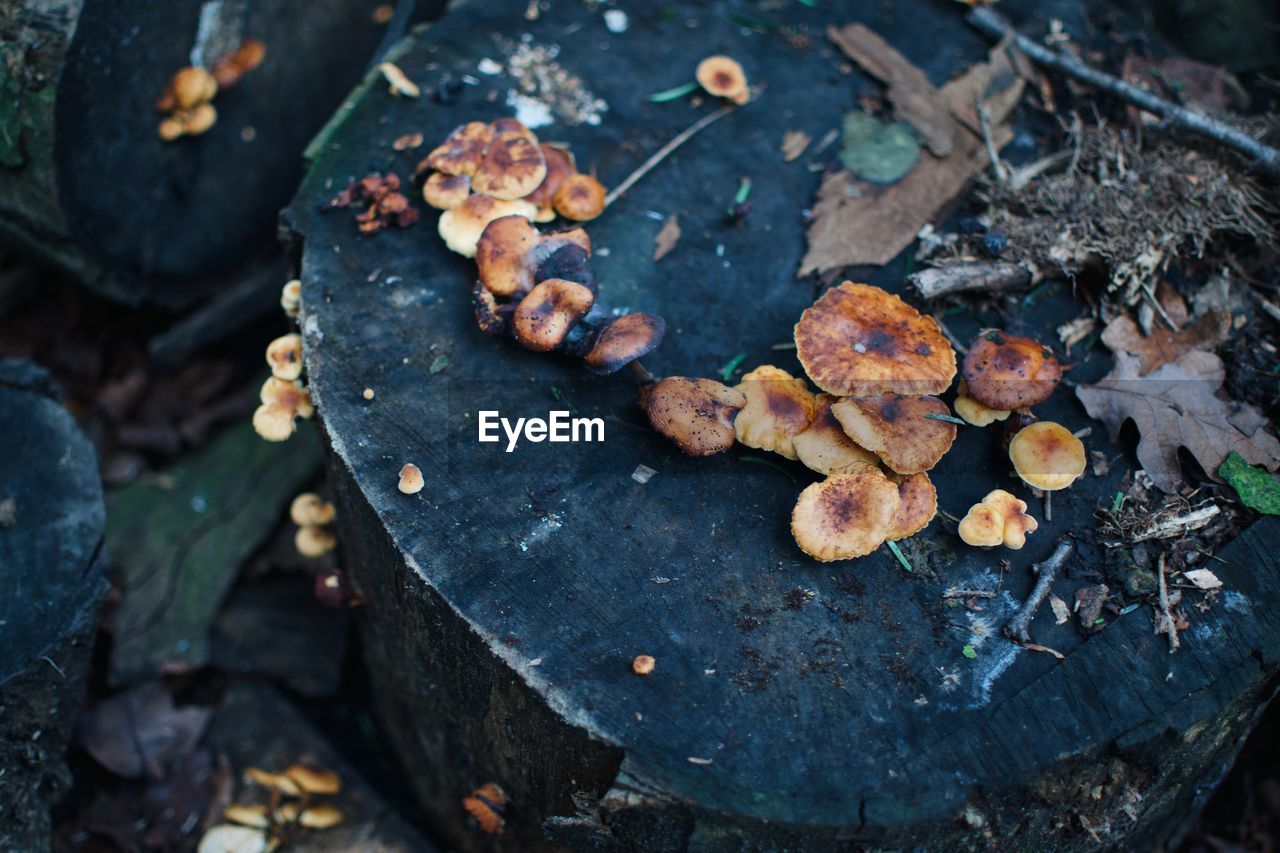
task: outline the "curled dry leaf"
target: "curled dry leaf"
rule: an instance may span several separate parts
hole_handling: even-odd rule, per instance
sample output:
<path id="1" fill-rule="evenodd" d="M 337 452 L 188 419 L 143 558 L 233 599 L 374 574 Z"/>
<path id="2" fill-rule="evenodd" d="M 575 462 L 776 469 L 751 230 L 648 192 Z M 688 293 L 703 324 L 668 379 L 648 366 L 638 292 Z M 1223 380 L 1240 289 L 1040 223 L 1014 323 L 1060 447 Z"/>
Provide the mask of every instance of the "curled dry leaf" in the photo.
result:
<path id="1" fill-rule="evenodd" d="M 1216 472 L 1232 450 L 1248 462 L 1273 471 L 1280 466 L 1280 441 L 1267 431 L 1267 419 L 1254 408 L 1244 403 L 1224 401 L 1217 396 L 1226 375 L 1222 361 L 1215 354 L 1194 350 L 1142 378 L 1139 358 L 1118 352 L 1114 369 L 1097 384 L 1077 387 L 1077 394 L 1090 416 L 1105 422 L 1114 437 L 1126 421 L 1132 420 L 1141 435 L 1137 448 L 1138 459 L 1156 486 L 1166 492 L 1174 492 L 1183 481 L 1176 452 L 1184 447 L 1208 473 Z"/>
<path id="2" fill-rule="evenodd" d="M 1231 315 L 1225 311 L 1209 310 L 1194 321 L 1176 332 L 1157 324 L 1148 335 L 1143 335 L 1137 323 L 1129 315 L 1122 315 L 1109 322 L 1101 336 L 1103 343 L 1114 352 L 1128 352 L 1140 359 L 1139 375 L 1146 375 L 1192 350 L 1211 350 L 1228 338 L 1232 323 Z"/>

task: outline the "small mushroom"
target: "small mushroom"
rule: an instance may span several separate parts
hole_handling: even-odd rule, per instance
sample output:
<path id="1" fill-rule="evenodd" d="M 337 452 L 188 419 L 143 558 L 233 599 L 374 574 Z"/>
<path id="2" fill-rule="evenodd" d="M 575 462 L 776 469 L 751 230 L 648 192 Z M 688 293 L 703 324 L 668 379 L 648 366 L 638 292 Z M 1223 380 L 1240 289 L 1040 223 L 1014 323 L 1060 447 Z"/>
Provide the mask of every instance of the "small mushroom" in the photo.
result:
<path id="1" fill-rule="evenodd" d="M 553 203 L 555 211 L 567 219 L 578 221 L 589 221 L 599 216 L 605 208 L 606 191 L 603 185 L 593 177 L 579 173 L 570 176 L 563 180 L 554 195 Z"/>
<path id="2" fill-rule="evenodd" d="M 501 217 L 490 222 L 484 229 L 476 245 L 476 259 L 479 279 L 490 292 L 500 297 L 510 297 L 527 293 L 537 281 L 547 278 L 566 278 L 558 275 L 539 275 L 541 265 L 559 250 L 567 246 L 578 247 L 588 258 L 591 250 L 590 240 L 584 228 L 574 228 L 566 231 L 541 234 L 524 215 Z M 569 278 L 587 286 L 592 282 Z"/>
<path id="3" fill-rule="evenodd" d="M 746 103 L 750 96 L 746 75 L 739 63 L 728 56 L 720 55 L 713 55 L 702 60 L 697 67 L 695 74 L 696 79 L 703 89 L 713 96 L 726 98 L 740 105 Z"/>
<path id="4" fill-rule="evenodd" d="M 998 421 L 1004 421 L 1010 416 L 1010 410 L 993 409 L 980 403 L 968 395 L 968 385 L 962 378 L 958 385 L 958 395 L 954 405 L 955 413 L 972 426 L 984 427 Z"/>
<path id="5" fill-rule="evenodd" d="M 285 774 L 296 783 L 302 791 L 309 794 L 330 795 L 339 793 L 342 788 L 341 778 L 333 771 L 304 764 L 296 763 L 285 769 Z"/>
<path id="6" fill-rule="evenodd" d="M 269 345 L 266 351 L 266 360 L 275 378 L 288 381 L 296 380 L 300 377 L 302 370 L 302 340 L 299 334 L 294 333 L 284 335 L 273 340 Z"/>
<path id="7" fill-rule="evenodd" d="M 415 464 L 407 463 L 402 468 L 399 475 L 398 488 L 401 493 L 408 494 L 416 494 L 424 488 L 425 481 L 421 471 Z"/>
<path id="8" fill-rule="evenodd" d="M 500 834 L 506 825 L 503 814 L 508 801 L 505 791 L 495 783 L 488 783 L 473 791 L 470 796 L 463 799 L 462 804 L 465 810 L 475 819 L 481 830 L 488 834 Z"/>
<path id="9" fill-rule="evenodd" d="M 337 546 L 337 539 L 333 532 L 326 527 L 311 525 L 305 525 L 299 527 L 295 534 L 294 542 L 297 552 L 305 557 L 312 558 L 319 557 L 334 550 Z"/>
<path id="10" fill-rule="evenodd" d="M 434 208 L 442 210 L 451 210 L 461 205 L 470 196 L 471 180 L 468 175 L 452 175 L 442 172 L 433 172 L 423 184 L 422 195 L 424 202 Z"/>
<path id="11" fill-rule="evenodd" d="M 933 415 L 950 416 L 946 405 L 936 397 L 919 397 L 887 394 L 873 397 L 848 397 L 833 404 L 832 412 L 848 436 L 858 445 L 875 453 L 888 468 L 901 475 L 931 470 L 950 448 L 956 436 L 957 428 L 953 423 L 926 416 Z"/>
<path id="12" fill-rule="evenodd" d="M 613 373 L 650 352 L 660 344 L 665 332 L 665 321 L 661 317 L 642 312 L 635 312 L 616 318 L 597 335 L 591 348 L 583 358 L 588 371 L 601 375 Z"/>
<path id="13" fill-rule="evenodd" d="M 556 213 L 553 201 L 557 190 L 566 179 L 577 173 L 576 165 L 572 154 L 568 149 L 542 143 L 541 150 L 548 169 L 542 183 L 525 198 L 539 208 L 534 221 L 541 223 L 549 222 L 555 219 Z"/>
<path id="14" fill-rule="evenodd" d="M 836 399 L 825 393 L 815 395 L 815 413 L 813 419 L 803 432 L 795 436 L 792 442 L 798 459 L 809 468 L 823 475 L 845 471 L 860 465 L 878 466 L 880 460 L 872 453 L 860 447 L 850 439 L 831 412 L 831 408 Z"/>
<path id="15" fill-rule="evenodd" d="M 238 825 L 263 829 L 268 828 L 271 822 L 268 810 L 265 805 L 245 805 L 233 804 L 226 807 L 223 811 L 223 817 L 229 821 Z"/>
<path id="16" fill-rule="evenodd" d="M 217 109 L 210 103 L 197 104 L 191 111 L 175 115 L 182 121 L 184 133 L 190 136 L 197 136 L 206 132 L 216 124 L 217 118 Z"/>
<path id="17" fill-rule="evenodd" d="M 343 819 L 343 814 L 338 808 L 330 804 L 319 804 L 303 809 L 297 817 L 297 823 L 303 827 L 313 829 L 328 829 L 340 824 Z"/>
<path id="18" fill-rule="evenodd" d="M 295 278 L 284 285 L 281 292 L 280 305 L 286 316 L 292 319 L 297 317 L 300 311 L 301 299 L 301 281 Z"/>
<path id="19" fill-rule="evenodd" d="M 652 655 L 642 654 L 637 656 L 633 659 L 632 666 L 632 670 L 636 675 L 645 676 L 651 674 L 654 670 L 656 666 L 656 660 Z"/>
<path id="20" fill-rule="evenodd" d="M 333 504 L 325 500 L 315 493 L 307 492 L 295 497 L 290 506 L 290 517 L 294 524 L 301 526 L 323 526 L 332 523 L 336 515 L 336 510 Z"/>
<path id="21" fill-rule="evenodd" d="M 1048 421 L 1038 421 L 1020 430 L 1009 444 L 1009 456 L 1019 477 L 1029 485 L 1044 491 L 1054 491 L 1067 488 L 1084 473 L 1087 457 L 1083 443 L 1063 425 Z"/>
<path id="22" fill-rule="evenodd" d="M 458 207 L 442 212 L 438 222 L 438 231 L 449 249 L 466 257 L 475 257 L 479 240 L 488 225 L 495 220 L 507 216 L 520 216 L 531 220 L 537 211 L 535 206 L 523 200 L 500 200 L 487 195 L 476 193 L 471 195 Z"/>
<path id="23" fill-rule="evenodd" d="M 536 285 L 520 302 L 512 318 L 512 326 L 515 338 L 528 349 L 542 353 L 559 347 L 572 328 L 588 313 L 594 302 L 594 295 L 588 287 L 577 283 L 560 279 L 549 279 Z"/>
<path id="24" fill-rule="evenodd" d="M 261 828 L 228 824 L 219 824 L 209 828 L 200 839 L 197 848 L 197 853 L 266 853 L 270 847 L 266 833 Z"/>
<path id="25" fill-rule="evenodd" d="M 248 781 L 260 786 L 280 793 L 287 796 L 299 796 L 302 792 L 300 786 L 286 775 L 281 773 L 275 773 L 251 766 L 244 771 L 244 778 Z"/>
<path id="26" fill-rule="evenodd" d="M 1024 546 L 1027 535 L 1037 529 L 1038 525 L 1034 518 L 1026 513 L 1027 504 L 1007 491 L 996 489 L 987 494 L 982 501 L 972 507 L 960 522 L 958 532 L 963 542 L 978 547 L 994 547 L 1003 545 L 1011 549 L 1020 549 Z"/>
<path id="27" fill-rule="evenodd" d="M 197 66 L 188 66 L 175 73 L 171 79 L 169 89 L 172 94 L 173 106 L 180 110 L 191 110 L 199 105 L 208 103 L 217 94 L 218 86 L 214 77 L 207 69 Z"/>
<path id="28" fill-rule="evenodd" d="M 847 559 L 866 555 L 878 548 L 894 530 L 894 520 L 900 506 L 899 489 L 877 467 L 860 465 L 850 471 L 830 475 L 823 481 L 811 484 L 802 491 L 792 512 L 791 528 L 794 539 L 804 552 L 822 562 Z"/>
<path id="29" fill-rule="evenodd" d="M 745 395 L 747 403 L 734 422 L 737 440 L 749 447 L 776 452 L 789 459 L 798 459 L 793 439 L 805 431 L 814 418 L 816 407 L 814 395 L 803 379 L 795 378 L 785 371 L 770 365 L 763 365 L 744 375 L 736 389 Z"/>
<path id="30" fill-rule="evenodd" d="M 997 330 L 986 330 L 981 333 L 964 359 L 963 372 L 969 397 L 989 408 L 1005 411 L 1037 405 L 1049 398 L 1062 376 L 1062 368 L 1050 348 L 1032 339 L 1013 335 Z"/>
<path id="31" fill-rule="evenodd" d="M 295 432 L 297 418 L 309 419 L 314 413 L 309 393 L 299 382 L 282 380 L 273 376 L 266 380 L 260 392 L 261 405 L 255 410 L 252 420 L 255 431 L 264 439 L 277 442 L 286 440 Z"/>
<path id="32" fill-rule="evenodd" d="M 926 472 L 907 475 L 890 473 L 886 476 L 897 485 L 900 503 L 898 511 L 894 516 L 893 528 L 885 538 L 889 541 L 896 541 L 907 538 L 924 529 L 937 514 L 937 492 Z"/>
<path id="33" fill-rule="evenodd" d="M 645 408 L 650 422 L 657 431 L 672 441 L 687 455 L 697 457 L 711 456 L 729 449 L 735 441 L 734 419 L 747 403 L 746 396 L 740 391 L 708 379 L 690 379 L 682 377 L 669 377 L 661 380 L 649 390 Z"/>
<path id="34" fill-rule="evenodd" d="M 473 190 L 503 200 L 522 199 L 535 191 L 546 177 L 547 166 L 536 137 L 521 125 L 520 131 L 496 132 L 472 178 Z"/>
<path id="35" fill-rule="evenodd" d="M 493 131 L 488 123 L 473 121 L 459 126 L 452 131 L 443 143 L 431 151 L 420 163 L 417 169 L 418 173 L 433 170 L 450 175 L 473 175 L 483 160 L 493 136 Z"/>
<path id="36" fill-rule="evenodd" d="M 939 394 L 948 388 L 956 371 L 955 353 L 935 321 L 881 288 L 847 281 L 825 293 L 803 313 L 793 332 L 798 358 L 812 381 L 822 390 L 837 396 L 867 396 L 891 393 L 910 395 Z"/>

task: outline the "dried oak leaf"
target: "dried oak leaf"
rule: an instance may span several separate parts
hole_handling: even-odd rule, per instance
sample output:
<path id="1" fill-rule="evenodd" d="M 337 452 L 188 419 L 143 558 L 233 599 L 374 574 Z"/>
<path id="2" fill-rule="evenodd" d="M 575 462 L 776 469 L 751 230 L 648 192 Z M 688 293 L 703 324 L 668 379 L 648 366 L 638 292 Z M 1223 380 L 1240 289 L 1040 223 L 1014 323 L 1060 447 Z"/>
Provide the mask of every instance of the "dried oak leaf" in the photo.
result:
<path id="1" fill-rule="evenodd" d="M 1208 473 L 1214 474 L 1233 450 L 1247 461 L 1273 471 L 1280 466 L 1280 441 L 1266 431 L 1267 419 L 1249 405 L 1216 397 L 1226 375 L 1222 360 L 1212 353 L 1193 350 L 1144 377 L 1140 371 L 1140 358 L 1118 351 L 1112 371 L 1096 384 L 1077 387 L 1077 394 L 1090 416 L 1106 423 L 1114 438 L 1126 420 L 1132 420 L 1142 436 L 1137 446 L 1138 459 L 1156 486 L 1167 493 L 1175 491 L 1182 480 L 1176 451 L 1184 447 Z"/>
<path id="2" fill-rule="evenodd" d="M 1231 329 L 1232 319 L 1229 313 L 1210 309 L 1193 322 L 1176 331 L 1160 326 L 1153 328 L 1150 335 L 1143 335 L 1137 323 L 1127 315 L 1121 315 L 1108 323 L 1100 339 L 1113 352 L 1127 352 L 1140 358 L 1139 375 L 1146 375 L 1192 350 L 1210 350 L 1226 339 Z"/>
<path id="3" fill-rule="evenodd" d="M 655 239 L 655 249 L 653 257 L 653 261 L 659 261 L 673 250 L 681 236 L 682 232 L 675 215 L 671 215 L 665 221 Z"/>

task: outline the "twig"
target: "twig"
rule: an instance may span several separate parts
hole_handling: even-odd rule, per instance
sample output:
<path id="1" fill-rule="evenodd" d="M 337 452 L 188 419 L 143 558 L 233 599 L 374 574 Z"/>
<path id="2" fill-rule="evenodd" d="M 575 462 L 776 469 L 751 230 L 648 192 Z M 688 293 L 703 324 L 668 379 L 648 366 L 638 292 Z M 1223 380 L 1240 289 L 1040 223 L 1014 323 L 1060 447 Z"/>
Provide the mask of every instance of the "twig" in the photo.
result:
<path id="1" fill-rule="evenodd" d="M 1023 287 L 1031 283 L 1032 273 L 1025 267 L 1017 263 L 986 261 L 970 261 L 923 269 L 907 276 L 907 281 L 916 288 L 924 299 L 928 300 L 956 292 L 977 290 L 986 291 L 1001 291 Z"/>
<path id="2" fill-rule="evenodd" d="M 965 17 L 973 27 L 996 39 L 1011 36 L 1015 45 L 1032 60 L 1127 101 L 1162 118 L 1167 123 L 1206 137 L 1239 151 L 1252 159 L 1257 167 L 1273 175 L 1280 176 L 1280 150 L 1267 145 L 1235 127 L 1155 95 L 1146 90 L 1086 65 L 1069 53 L 1052 50 L 1013 29 L 1006 19 L 988 6 L 979 5 L 972 8 Z"/>
<path id="3" fill-rule="evenodd" d="M 939 329 L 949 341 L 955 350 L 962 355 L 968 355 L 968 349 L 952 332 L 938 315 L 935 313 L 930 315 L 937 325 Z"/>
<path id="4" fill-rule="evenodd" d="M 1005 635 L 1021 645 L 1033 642 L 1028 630 L 1036 612 L 1047 597 L 1053 584 L 1065 561 L 1074 548 L 1072 540 L 1064 537 L 1059 542 L 1048 559 L 1032 567 L 1038 574 L 1038 579 L 1027 599 L 1004 629 Z"/>
<path id="5" fill-rule="evenodd" d="M 679 147 L 703 129 L 736 109 L 736 105 L 729 104 L 714 112 L 706 115 L 676 136 L 651 156 L 626 178 L 607 194 L 605 200 L 606 208 L 619 198 L 639 180 Z"/>
<path id="6" fill-rule="evenodd" d="M 978 117 L 984 143 L 992 168 L 995 178 L 1002 183 L 1008 179 L 1008 173 L 1000 159 L 991 134 L 989 113 L 980 96 L 975 95 L 974 100 L 975 111 Z"/>
<path id="7" fill-rule="evenodd" d="M 1158 561 L 1159 581 L 1159 599 L 1161 614 L 1155 633 L 1164 633 L 1168 638 L 1170 655 L 1174 653 L 1180 648 L 1180 640 L 1177 627 L 1172 615 L 1167 591 L 1166 572 L 1166 554 L 1161 554 Z"/>
<path id="8" fill-rule="evenodd" d="M 997 592 L 989 590 L 950 588 L 943 593 L 943 599 L 978 598 L 989 599 L 995 598 Z"/>

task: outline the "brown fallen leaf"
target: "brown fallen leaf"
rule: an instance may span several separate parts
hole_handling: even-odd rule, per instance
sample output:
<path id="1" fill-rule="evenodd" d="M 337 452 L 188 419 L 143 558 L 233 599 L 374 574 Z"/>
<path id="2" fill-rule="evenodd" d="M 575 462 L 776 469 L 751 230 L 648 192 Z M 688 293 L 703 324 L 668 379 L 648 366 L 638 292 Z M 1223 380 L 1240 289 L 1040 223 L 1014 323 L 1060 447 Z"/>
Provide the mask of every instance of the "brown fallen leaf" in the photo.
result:
<path id="1" fill-rule="evenodd" d="M 829 26 L 827 36 L 843 53 L 884 84 L 897 117 L 914 128 L 920 135 L 929 151 L 939 158 L 951 155 L 956 130 L 944 100 L 922 71 L 873 31 L 858 22 L 841 27 Z"/>
<path id="2" fill-rule="evenodd" d="M 194 750 L 212 714 L 211 709 L 195 706 L 175 707 L 171 693 L 161 683 L 153 682 L 140 685 L 101 702 L 85 714 L 79 722 L 78 740 L 97 762 L 118 776 L 134 779 L 146 776 L 156 780 L 163 777 L 171 764 Z"/>
<path id="3" fill-rule="evenodd" d="M 809 135 L 802 130 L 786 130 L 781 145 L 781 152 L 785 162 L 792 162 L 801 156 L 810 143 L 811 139 Z"/>
<path id="4" fill-rule="evenodd" d="M 661 260 L 674 249 L 682 233 L 678 223 L 677 216 L 671 215 L 665 221 L 655 239 L 655 249 L 653 257 L 654 262 Z"/>
<path id="5" fill-rule="evenodd" d="M 1105 583 L 1077 588 L 1075 595 L 1075 610 L 1081 626 L 1086 631 L 1096 630 L 1098 626 L 1098 620 L 1101 616 L 1102 609 L 1109 595 L 1109 588 Z"/>
<path id="6" fill-rule="evenodd" d="M 1179 331 L 1171 331 L 1162 324 L 1154 325 L 1150 335 L 1143 335 L 1137 323 L 1128 315 L 1118 316 L 1107 325 L 1101 336 L 1103 343 L 1114 352 L 1126 352 L 1140 359 L 1139 375 L 1145 375 L 1192 350 L 1210 350 L 1228 338 L 1231 329 L 1232 319 L 1229 313 L 1210 309 Z"/>
<path id="7" fill-rule="evenodd" d="M 1059 625 L 1066 624 L 1069 620 L 1071 611 L 1065 601 L 1056 595 L 1050 594 L 1049 599 L 1050 605 L 1055 617 L 1055 623 Z"/>
<path id="8" fill-rule="evenodd" d="M 1140 358 L 1117 351 L 1113 370 L 1096 384 L 1080 386 L 1076 392 L 1089 415 L 1106 423 L 1114 439 L 1125 422 L 1132 419 L 1141 437 L 1137 447 L 1137 457 L 1154 484 L 1165 492 L 1174 492 L 1183 481 L 1178 459 L 1178 448 L 1185 448 L 1210 476 L 1216 477 L 1216 471 L 1233 449 L 1250 463 L 1275 471 L 1280 465 L 1280 441 L 1266 431 L 1267 419 L 1251 406 L 1235 401 L 1227 402 L 1216 396 L 1224 381 L 1225 369 L 1218 355 L 1193 349 L 1143 378 L 1140 373 Z"/>

